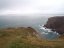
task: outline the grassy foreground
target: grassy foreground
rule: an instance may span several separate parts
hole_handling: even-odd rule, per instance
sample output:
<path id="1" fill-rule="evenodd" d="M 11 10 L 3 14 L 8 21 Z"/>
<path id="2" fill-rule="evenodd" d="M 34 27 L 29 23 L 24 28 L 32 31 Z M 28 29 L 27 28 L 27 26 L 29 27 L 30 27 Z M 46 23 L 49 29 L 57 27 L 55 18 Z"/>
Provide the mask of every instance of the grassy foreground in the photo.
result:
<path id="1" fill-rule="evenodd" d="M 27 28 L 21 27 L 19 28 L 10 28 L 4 29 L 0 29 L 0 48 L 64 48 L 64 38 L 59 38 L 56 40 L 54 40 L 50 41 L 52 40 L 47 40 L 41 39 L 38 35 L 38 34 L 33 28 L 29 27 Z"/>

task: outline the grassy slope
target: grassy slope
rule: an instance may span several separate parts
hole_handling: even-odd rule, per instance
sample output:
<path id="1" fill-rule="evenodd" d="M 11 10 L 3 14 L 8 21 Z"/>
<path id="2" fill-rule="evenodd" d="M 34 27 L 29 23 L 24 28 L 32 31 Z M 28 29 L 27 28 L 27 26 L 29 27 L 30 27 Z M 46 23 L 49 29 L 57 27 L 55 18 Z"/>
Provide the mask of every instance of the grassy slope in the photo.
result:
<path id="1" fill-rule="evenodd" d="M 50 41 L 48 40 L 41 39 L 35 35 L 38 35 L 34 29 L 30 28 L 9 28 L 7 29 L 1 29 L 0 32 L 0 48 L 64 48 L 64 38 L 60 38 L 57 40 Z M 34 32 L 36 33 L 33 33 Z"/>

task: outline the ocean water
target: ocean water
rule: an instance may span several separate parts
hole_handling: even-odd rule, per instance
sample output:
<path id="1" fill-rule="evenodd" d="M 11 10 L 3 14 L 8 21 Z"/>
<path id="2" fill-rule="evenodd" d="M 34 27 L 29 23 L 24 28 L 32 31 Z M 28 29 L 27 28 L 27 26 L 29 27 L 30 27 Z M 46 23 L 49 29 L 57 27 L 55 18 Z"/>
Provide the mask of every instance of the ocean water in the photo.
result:
<path id="1" fill-rule="evenodd" d="M 30 26 L 31 27 L 35 27 L 39 25 L 44 24 L 47 20 L 48 17 L 39 16 L 37 17 L 32 16 L 34 17 L 26 16 L 0 16 L 0 28 L 13 27 L 26 27 Z"/>
<path id="2" fill-rule="evenodd" d="M 32 16 L 34 17 L 30 16 L 0 16 L 0 28 L 4 28 L 13 27 L 33 27 L 39 34 L 40 32 L 41 37 L 43 38 L 50 39 L 57 38 L 58 34 L 57 36 L 57 33 L 49 32 L 47 30 L 43 29 L 45 27 L 41 27 L 38 25 L 44 25 L 47 21 L 49 17 L 41 16 Z M 41 30 L 41 28 L 42 28 L 42 29 Z"/>
<path id="3" fill-rule="evenodd" d="M 47 28 L 41 25 L 40 26 L 40 33 L 41 31 L 40 35 L 42 38 L 47 39 L 56 39 L 61 35 L 55 31 L 52 31 L 52 29 Z"/>

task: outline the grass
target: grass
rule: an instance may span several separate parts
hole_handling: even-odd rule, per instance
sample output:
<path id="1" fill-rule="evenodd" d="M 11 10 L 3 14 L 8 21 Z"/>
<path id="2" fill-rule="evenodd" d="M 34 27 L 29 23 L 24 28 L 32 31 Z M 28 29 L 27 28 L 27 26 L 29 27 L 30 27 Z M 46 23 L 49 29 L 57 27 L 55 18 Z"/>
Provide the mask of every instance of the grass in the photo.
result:
<path id="1" fill-rule="evenodd" d="M 0 30 L 0 48 L 64 48 L 64 38 L 59 38 L 56 40 L 46 40 L 42 39 L 35 35 L 37 35 L 38 35 L 35 30 L 31 28 L 26 28 L 22 27 L 20 28 L 12 28 L 4 29 Z M 34 33 L 35 31 L 35 34 Z"/>
<path id="2" fill-rule="evenodd" d="M 0 31 L 0 37 L 8 36 L 8 34 L 6 32 L 2 31 Z"/>

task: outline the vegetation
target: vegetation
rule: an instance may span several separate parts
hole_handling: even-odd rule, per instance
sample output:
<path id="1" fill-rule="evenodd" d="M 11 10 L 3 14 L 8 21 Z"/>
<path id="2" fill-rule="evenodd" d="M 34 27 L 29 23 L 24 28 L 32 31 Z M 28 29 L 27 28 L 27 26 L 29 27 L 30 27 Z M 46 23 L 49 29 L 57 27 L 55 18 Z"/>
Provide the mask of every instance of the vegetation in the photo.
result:
<path id="1" fill-rule="evenodd" d="M 64 48 L 64 38 L 59 38 L 56 40 L 45 40 L 40 38 L 38 34 L 33 28 L 30 27 L 26 28 L 22 27 L 20 28 L 13 28 L 1 29 L 0 32 L 0 48 Z"/>

